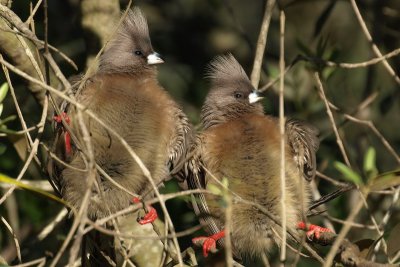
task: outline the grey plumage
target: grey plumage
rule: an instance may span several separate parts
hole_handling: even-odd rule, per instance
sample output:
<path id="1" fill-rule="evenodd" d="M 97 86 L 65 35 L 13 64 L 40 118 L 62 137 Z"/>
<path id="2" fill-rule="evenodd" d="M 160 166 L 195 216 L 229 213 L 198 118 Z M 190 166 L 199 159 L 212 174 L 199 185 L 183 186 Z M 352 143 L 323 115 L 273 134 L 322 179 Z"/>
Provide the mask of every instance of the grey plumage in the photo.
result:
<path id="1" fill-rule="evenodd" d="M 211 87 L 201 111 L 201 118 L 203 129 L 207 129 L 214 125 L 223 123 L 233 118 L 237 118 L 243 114 L 252 113 L 263 114 L 263 109 L 261 105 L 250 105 L 245 101 L 227 101 L 230 99 L 225 96 L 230 93 L 235 94 L 233 93 L 243 94 L 243 92 L 251 92 L 253 88 L 245 72 L 241 66 L 231 54 L 226 55 L 228 56 L 218 56 L 209 65 L 206 76 L 211 79 Z M 244 100 L 248 94 L 242 96 Z"/>
<path id="2" fill-rule="evenodd" d="M 109 42 L 99 60 L 99 72 L 106 73 L 128 73 L 133 74 L 137 72 L 143 72 L 147 71 L 152 74 L 154 67 L 147 64 L 145 55 L 152 54 L 153 50 L 150 38 L 146 19 L 139 8 L 135 8 L 132 10 L 128 10 L 127 14 L 114 36 Z M 136 55 L 135 51 L 140 51 L 143 55 Z"/>

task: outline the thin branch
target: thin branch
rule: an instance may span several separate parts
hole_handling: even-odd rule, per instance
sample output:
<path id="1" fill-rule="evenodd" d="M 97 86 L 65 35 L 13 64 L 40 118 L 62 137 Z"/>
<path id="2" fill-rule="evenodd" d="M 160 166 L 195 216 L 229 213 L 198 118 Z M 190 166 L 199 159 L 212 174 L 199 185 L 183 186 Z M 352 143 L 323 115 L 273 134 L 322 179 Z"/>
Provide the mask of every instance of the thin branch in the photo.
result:
<path id="1" fill-rule="evenodd" d="M 400 165 L 400 158 L 399 156 L 394 149 L 386 139 L 375 126 L 372 121 L 370 121 L 358 119 L 348 114 L 344 114 L 345 118 L 346 118 L 351 121 L 361 124 L 363 124 L 369 127 L 379 139 L 392 156 L 396 159 L 396 160 Z"/>
<path id="2" fill-rule="evenodd" d="M 232 208 L 233 210 L 232 196 L 225 190 L 223 191 L 223 196 L 226 202 L 225 215 L 225 223 L 224 227 L 225 235 L 225 263 L 226 263 L 228 267 L 233 267 L 232 243 L 231 239 L 232 219 Z"/>
<path id="3" fill-rule="evenodd" d="M 364 205 L 363 201 L 358 201 L 355 207 L 354 206 L 351 212 L 347 218 L 345 223 L 334 242 L 326 258 L 326 260 L 323 265 L 323 267 L 328 267 L 332 266 L 333 260 L 335 256 L 338 251 L 341 244 L 345 237 L 352 227 L 351 222 L 354 222 L 355 217 L 356 217 L 363 206 Z"/>
<path id="4" fill-rule="evenodd" d="M 314 74 L 317 82 L 320 95 L 325 104 L 326 110 L 336 137 L 336 141 L 341 152 L 345 162 L 347 166 L 351 167 L 351 165 L 346 152 L 342 141 L 337 128 L 332 112 L 329 106 L 329 104 L 324 91 L 322 83 L 320 79 L 319 74 L 320 73 L 316 72 Z"/>
<path id="5" fill-rule="evenodd" d="M 343 187 L 348 185 L 347 183 L 338 181 L 337 179 L 333 178 L 330 177 L 324 174 L 319 171 L 316 172 L 316 176 L 317 176 L 331 183 L 336 186 Z"/>
<path id="6" fill-rule="evenodd" d="M 36 267 L 44 266 L 44 265 L 46 262 L 46 257 L 43 257 L 41 258 L 24 263 L 23 264 L 13 265 L 13 267 L 21 267 L 38 266 Z"/>
<path id="7" fill-rule="evenodd" d="M 370 220 L 371 218 L 372 223 L 374 226 L 375 231 L 377 232 L 378 236 L 383 236 L 383 233 L 371 211 L 371 210 L 367 202 L 366 197 L 365 198 L 363 194 L 360 194 L 360 196 L 365 207 L 368 213 Z M 384 252 L 387 253 L 387 245 L 384 239 L 381 239 L 383 246 Z"/>
<path id="8" fill-rule="evenodd" d="M 192 234 L 201 229 L 202 229 L 202 225 L 197 225 L 188 229 L 172 234 L 163 235 L 157 236 L 141 235 L 119 232 L 121 231 L 116 231 L 110 230 L 104 227 L 98 223 L 98 221 L 94 222 L 88 219 L 87 220 L 88 225 L 91 229 L 95 229 L 103 233 L 108 235 L 113 236 L 124 238 L 130 238 L 138 240 L 155 240 L 170 239 L 184 237 Z M 90 231 L 88 227 L 87 228 L 85 228 L 84 232 L 87 233 Z"/>
<path id="9" fill-rule="evenodd" d="M 20 247 L 17 237 L 9 223 L 7 222 L 5 218 L 1 216 L 1 219 L 3 223 L 9 231 L 13 237 L 14 242 L 17 254 L 17 256 L 19 263 L 22 263 L 22 261 Z"/>
<path id="10" fill-rule="evenodd" d="M 375 44 L 369 31 L 364 21 L 355 1 L 356 0 L 350 0 L 351 5 L 355 13 L 357 19 L 361 27 L 363 32 L 367 39 L 370 43 L 372 47 L 372 49 L 376 56 L 382 58 L 383 56 L 376 44 Z M 396 83 L 400 85 L 400 79 L 393 69 L 387 61 L 386 59 L 383 59 L 382 62 L 385 68 L 394 79 Z"/>
<path id="11" fill-rule="evenodd" d="M 67 209 L 63 208 L 63 210 L 62 208 L 56 217 L 55 217 L 53 221 L 44 228 L 43 229 L 38 235 L 38 240 L 41 241 L 47 237 L 54 229 L 57 225 L 59 223 L 66 217 L 68 212 Z"/>
<path id="12" fill-rule="evenodd" d="M 44 124 L 46 117 L 48 106 L 48 99 L 49 98 L 45 97 L 43 107 L 42 113 L 40 121 L 40 125 L 43 125 L 38 131 L 38 134 L 32 145 L 32 147 L 28 157 L 27 158 L 23 166 L 16 179 L 16 181 L 20 181 L 23 176 L 24 175 L 34 156 L 36 155 L 40 140 L 41 134 L 42 134 L 44 129 Z M 0 205 L 4 202 L 9 195 L 13 192 L 17 185 L 13 185 L 3 196 L 0 200 Z M 1 56 L 0 59 L 1 63 L 5 62 Z"/>
<path id="13" fill-rule="evenodd" d="M 261 68 L 263 60 L 263 57 L 267 40 L 268 31 L 272 14 L 272 11 L 275 4 L 275 0 L 268 0 L 267 2 L 266 0 L 264 15 L 257 43 L 257 45 L 253 67 L 251 75 L 251 82 L 254 88 L 258 88 L 260 77 Z"/>
<path id="14" fill-rule="evenodd" d="M 40 47 L 36 47 L 39 49 L 43 47 L 44 45 L 44 41 L 39 39 L 35 36 L 35 38 L 32 38 L 32 36 L 29 36 L 24 33 L 17 30 L 0 28 L 0 31 L 6 32 L 10 32 L 15 34 L 26 38 L 36 44 L 40 44 Z M 64 53 L 57 48 L 53 46 L 50 44 L 48 44 L 49 49 L 50 49 L 58 54 L 59 54 L 59 56 L 72 66 L 75 70 L 78 70 L 78 68 L 75 62 Z"/>
<path id="15" fill-rule="evenodd" d="M 385 228 L 387 225 L 391 216 L 392 216 L 394 209 L 395 209 L 399 199 L 400 193 L 400 186 L 398 186 L 395 190 L 395 191 L 392 197 L 390 205 L 388 209 L 383 217 L 381 222 L 379 226 L 380 229 L 385 229 Z M 384 241 L 383 243 L 381 239 L 377 244 L 374 250 L 375 254 L 376 253 L 378 252 L 381 245 L 382 244 L 384 244 Z M 390 262 L 393 263 L 394 263 L 394 261 Z"/>
<path id="16" fill-rule="evenodd" d="M 282 267 L 286 259 L 287 225 L 287 221 L 286 214 L 287 213 L 286 204 L 287 199 L 286 192 L 286 180 L 285 173 L 286 175 L 285 163 L 286 159 L 285 144 L 285 128 L 284 105 L 284 82 L 285 62 L 284 57 L 285 23 L 285 14 L 282 9 L 280 12 L 280 55 L 279 60 L 280 74 L 279 100 L 279 115 L 280 137 L 280 186 L 281 196 L 280 200 L 281 208 L 282 234 L 282 243 L 280 255 L 280 260 Z"/>
<path id="17" fill-rule="evenodd" d="M 26 25 L 29 25 L 33 20 L 33 18 L 36 13 L 42 2 L 42 0 L 38 0 L 35 6 L 31 12 L 29 17 L 28 18 L 25 22 Z"/>
<path id="18" fill-rule="evenodd" d="M 13 84 L 11 81 L 8 70 L 3 66 L 3 71 L 5 75 L 6 79 L 10 89 L 10 92 L 12 96 L 17 113 L 23 130 L 26 134 L 25 133 L 26 140 L 28 145 L 32 147 L 33 142 L 29 132 L 25 121 L 17 99 L 13 85 Z M 2 58 L 1 54 L 0 57 L 1 58 Z"/>
<path id="19" fill-rule="evenodd" d="M 322 214 L 322 216 L 323 216 L 334 222 L 341 224 L 349 224 L 353 227 L 355 228 L 359 228 L 371 230 L 375 230 L 376 229 L 374 225 L 368 225 L 352 222 L 350 222 L 343 220 L 335 218 L 327 214 Z"/>
<path id="20" fill-rule="evenodd" d="M 340 63 L 329 61 L 325 61 L 326 66 L 334 67 L 338 67 L 348 69 L 360 68 L 364 68 L 368 66 L 374 65 L 381 62 L 393 57 L 394 57 L 400 54 L 400 48 L 398 48 L 382 56 L 379 56 L 375 58 L 371 59 L 367 61 L 356 63 L 343 63 L 345 62 Z"/>

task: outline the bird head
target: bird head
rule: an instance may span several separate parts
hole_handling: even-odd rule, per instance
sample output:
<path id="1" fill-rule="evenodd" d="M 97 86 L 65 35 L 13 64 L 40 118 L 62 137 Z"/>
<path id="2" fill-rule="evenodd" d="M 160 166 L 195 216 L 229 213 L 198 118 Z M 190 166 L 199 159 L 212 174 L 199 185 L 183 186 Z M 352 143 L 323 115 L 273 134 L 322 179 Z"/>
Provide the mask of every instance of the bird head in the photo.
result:
<path id="1" fill-rule="evenodd" d="M 205 128 L 232 119 L 238 118 L 244 115 L 253 113 L 262 114 L 263 112 L 263 107 L 259 102 L 260 96 L 256 95 L 258 101 L 249 101 L 253 100 L 255 90 L 245 72 L 241 66 L 231 54 L 227 54 L 229 55 L 216 57 L 209 65 L 207 75 L 211 80 L 211 88 L 209 93 L 206 98 L 205 104 L 203 105 L 201 117 Z"/>
<path id="2" fill-rule="evenodd" d="M 153 66 L 164 62 L 159 54 L 153 50 L 150 38 L 146 19 L 138 7 L 128 11 L 126 16 L 123 20 L 117 32 L 107 45 L 103 53 L 100 58 L 100 71 L 111 73 L 136 73 L 148 70 L 154 70 Z"/>

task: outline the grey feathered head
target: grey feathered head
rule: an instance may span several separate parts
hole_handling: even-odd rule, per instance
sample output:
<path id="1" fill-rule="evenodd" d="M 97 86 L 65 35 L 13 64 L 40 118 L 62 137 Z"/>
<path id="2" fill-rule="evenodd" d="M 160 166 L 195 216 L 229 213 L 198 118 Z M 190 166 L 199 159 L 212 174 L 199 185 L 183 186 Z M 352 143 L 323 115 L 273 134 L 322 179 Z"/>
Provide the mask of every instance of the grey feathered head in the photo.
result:
<path id="1" fill-rule="evenodd" d="M 211 86 L 210 91 L 202 108 L 201 117 L 204 128 L 210 127 L 216 124 L 224 122 L 231 119 L 234 119 L 249 113 L 263 113 L 262 105 L 258 103 L 250 103 L 248 96 L 255 90 L 242 67 L 237 61 L 231 53 L 224 56 L 217 56 L 209 65 L 205 76 L 211 79 Z"/>
<path id="2" fill-rule="evenodd" d="M 100 57 L 99 69 L 101 72 L 112 73 L 133 73 L 142 71 L 147 69 L 151 69 L 151 65 L 162 63 L 164 62 L 157 53 L 153 51 L 150 38 L 146 19 L 138 7 L 128 11 L 116 33 L 107 45 L 103 53 Z"/>

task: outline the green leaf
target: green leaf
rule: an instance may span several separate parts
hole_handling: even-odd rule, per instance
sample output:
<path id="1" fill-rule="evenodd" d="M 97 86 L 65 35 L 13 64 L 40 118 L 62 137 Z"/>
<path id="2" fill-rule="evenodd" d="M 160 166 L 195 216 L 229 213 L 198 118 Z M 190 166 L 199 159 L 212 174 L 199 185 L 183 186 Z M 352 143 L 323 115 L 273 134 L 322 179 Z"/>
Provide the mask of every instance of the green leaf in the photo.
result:
<path id="1" fill-rule="evenodd" d="M 343 175 L 345 179 L 354 183 L 358 185 L 360 185 L 363 183 L 362 180 L 361 176 L 350 168 L 344 164 L 340 162 L 334 162 L 334 165 L 337 170 Z"/>
<path id="2" fill-rule="evenodd" d="M 364 172 L 368 174 L 375 173 L 376 176 L 377 169 L 376 166 L 376 152 L 374 148 L 373 147 L 369 147 L 366 154 L 365 153 L 364 162 Z"/>
<path id="3" fill-rule="evenodd" d="M 221 182 L 224 187 L 227 188 L 228 188 L 229 184 L 229 182 L 227 178 L 225 177 L 223 177 L 222 182 Z"/>
<path id="4" fill-rule="evenodd" d="M 3 105 L 4 104 L 0 103 L 0 116 L 1 116 L 3 109 Z"/>
<path id="5" fill-rule="evenodd" d="M 0 88 L 0 104 L 3 101 L 7 93 L 9 88 L 8 83 L 3 83 Z"/>
<path id="6" fill-rule="evenodd" d="M 217 186 L 213 184 L 208 184 L 207 186 L 207 190 L 209 190 L 213 193 L 217 195 L 222 195 L 222 193 L 221 189 Z"/>
<path id="7" fill-rule="evenodd" d="M 62 204 L 72 209 L 73 209 L 74 213 L 76 213 L 76 209 L 69 204 L 65 201 L 54 195 L 43 190 L 30 185 L 26 184 L 8 176 L 2 173 L 0 173 L 0 182 L 14 185 L 20 188 L 22 188 L 26 190 L 40 194 L 46 197 Z"/>
<path id="8" fill-rule="evenodd" d="M 369 185 L 371 191 L 378 191 L 386 189 L 390 187 L 392 187 L 400 185 L 400 170 L 385 173 L 377 176 L 372 179 Z"/>
<path id="9" fill-rule="evenodd" d="M 0 129 L 2 129 L 1 125 L 2 127 L 3 125 L 6 129 L 7 128 L 5 124 L 8 122 L 15 120 L 17 118 L 16 115 L 12 115 L 10 116 L 9 116 L 6 118 L 2 120 L 0 118 Z"/>

